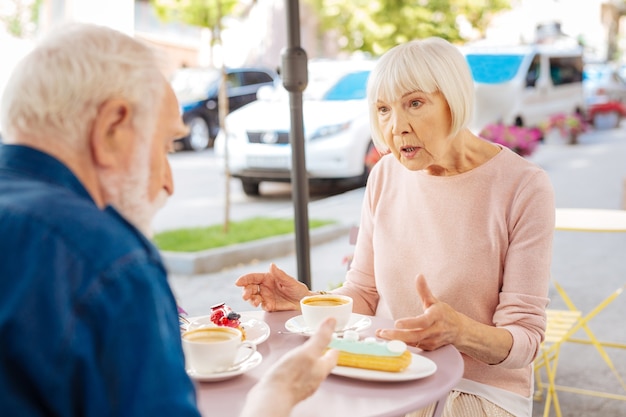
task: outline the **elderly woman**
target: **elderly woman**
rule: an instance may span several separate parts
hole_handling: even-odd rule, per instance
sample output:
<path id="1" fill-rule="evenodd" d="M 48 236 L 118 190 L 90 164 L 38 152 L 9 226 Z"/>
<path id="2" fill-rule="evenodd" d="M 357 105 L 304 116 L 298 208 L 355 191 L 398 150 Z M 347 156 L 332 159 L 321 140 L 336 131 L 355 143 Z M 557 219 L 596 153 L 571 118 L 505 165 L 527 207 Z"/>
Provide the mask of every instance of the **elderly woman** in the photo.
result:
<path id="1" fill-rule="evenodd" d="M 554 195 L 548 176 L 539 168 L 510 150 L 482 139 L 467 129 L 473 113 L 473 81 L 465 59 L 456 47 L 437 37 L 401 44 L 387 52 L 370 75 L 368 91 L 373 141 L 381 153 L 387 153 L 372 170 L 365 191 L 359 233 L 353 261 L 343 286 L 333 291 L 353 297 L 355 312 L 395 319 L 395 328 L 377 330 L 377 336 L 387 339 L 397 338 L 428 351 L 451 343 L 462 353 L 465 365 L 464 378 L 449 396 L 444 416 L 532 416 L 532 364 L 544 336 L 554 222 Z M 237 285 L 244 287 L 243 298 L 270 311 L 298 308 L 298 300 L 311 293 L 308 288 L 272 265 L 268 273 L 251 273 L 238 278 Z M 430 415 L 428 410 L 420 410 L 410 416 Z"/>

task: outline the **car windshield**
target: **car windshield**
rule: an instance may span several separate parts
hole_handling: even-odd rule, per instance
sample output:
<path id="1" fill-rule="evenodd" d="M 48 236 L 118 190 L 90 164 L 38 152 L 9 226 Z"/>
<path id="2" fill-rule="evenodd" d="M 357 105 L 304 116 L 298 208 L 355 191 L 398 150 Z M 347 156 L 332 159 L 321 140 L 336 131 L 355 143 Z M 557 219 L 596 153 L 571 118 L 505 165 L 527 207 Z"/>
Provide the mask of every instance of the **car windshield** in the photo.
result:
<path id="1" fill-rule="evenodd" d="M 337 67 L 331 68 L 313 65 L 310 69 L 308 85 L 304 92 L 305 99 L 310 100 L 343 101 L 341 100 L 360 100 L 366 98 L 366 85 L 370 70 L 360 69 L 337 71 Z"/>
<path id="2" fill-rule="evenodd" d="M 474 81 L 479 83 L 496 84 L 506 82 L 512 79 L 517 73 L 524 57 L 523 55 L 501 54 L 470 54 L 465 56 L 470 67 Z"/>
<path id="3" fill-rule="evenodd" d="M 366 98 L 366 88 L 369 71 L 360 71 L 351 73 L 345 75 L 325 93 L 322 99 L 331 101 L 338 100 L 361 100 Z"/>
<path id="4" fill-rule="evenodd" d="M 211 84 L 214 84 L 219 79 L 220 73 L 219 71 L 211 69 L 199 68 L 184 68 L 175 72 L 171 79 L 171 84 L 174 91 L 179 99 L 188 99 L 195 98 L 200 99 L 205 98 Z"/>
<path id="5" fill-rule="evenodd" d="M 308 69 L 308 80 L 306 88 L 303 92 L 303 99 L 309 101 L 335 101 L 362 100 L 366 98 L 366 86 L 370 71 L 367 65 L 361 64 L 357 64 L 332 62 L 314 62 L 309 64 Z M 288 100 L 288 94 L 281 83 L 274 91 L 271 95 L 265 96 L 262 100 L 277 101 L 284 101 Z"/>

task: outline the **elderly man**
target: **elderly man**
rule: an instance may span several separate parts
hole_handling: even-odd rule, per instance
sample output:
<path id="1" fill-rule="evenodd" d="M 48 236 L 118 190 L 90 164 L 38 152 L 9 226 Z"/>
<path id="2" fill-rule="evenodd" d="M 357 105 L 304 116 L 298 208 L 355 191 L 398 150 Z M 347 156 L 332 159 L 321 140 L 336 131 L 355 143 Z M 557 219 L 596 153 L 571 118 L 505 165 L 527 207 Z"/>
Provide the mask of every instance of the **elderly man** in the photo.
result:
<path id="1" fill-rule="evenodd" d="M 150 49 L 129 37 L 108 28 L 74 23 L 50 35 L 19 63 L 7 85 L 0 107 L 4 144 L 0 146 L 0 352 L 0 415 L 11 416 L 151 416 L 197 416 L 194 386 L 185 372 L 175 302 L 158 252 L 145 236 L 149 235 L 151 218 L 174 190 L 167 154 L 174 140 L 186 134 L 175 95 L 164 78 Z M 333 331 L 331 322 L 320 333 L 271 372 L 251 391 L 245 414 L 287 416 L 291 407 L 314 391 L 336 363 L 336 353 L 323 354 Z M 267 410 L 265 395 L 287 399 L 279 409 Z"/>

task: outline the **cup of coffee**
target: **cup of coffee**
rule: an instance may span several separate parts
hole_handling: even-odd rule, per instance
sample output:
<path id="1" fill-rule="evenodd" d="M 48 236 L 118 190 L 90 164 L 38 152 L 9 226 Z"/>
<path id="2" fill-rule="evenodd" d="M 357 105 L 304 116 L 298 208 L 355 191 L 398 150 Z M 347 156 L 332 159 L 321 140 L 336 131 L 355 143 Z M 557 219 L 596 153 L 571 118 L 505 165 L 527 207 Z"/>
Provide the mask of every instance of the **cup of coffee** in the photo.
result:
<path id="1" fill-rule="evenodd" d="M 352 298 L 343 295 L 327 294 L 319 294 L 301 298 L 300 305 L 303 319 L 307 327 L 314 331 L 317 330 L 321 323 L 328 317 L 334 317 L 337 323 L 335 329 L 338 330 L 345 328 L 352 314 L 353 302 Z"/>
<path id="2" fill-rule="evenodd" d="M 246 341 L 242 341 L 242 333 L 239 329 L 219 326 L 213 327 L 204 327 L 187 331 L 182 334 L 182 344 L 187 368 L 201 374 L 208 374 L 218 372 L 223 372 L 236 367 L 240 365 L 251 357 L 256 351 L 256 345 L 251 342 Z"/>

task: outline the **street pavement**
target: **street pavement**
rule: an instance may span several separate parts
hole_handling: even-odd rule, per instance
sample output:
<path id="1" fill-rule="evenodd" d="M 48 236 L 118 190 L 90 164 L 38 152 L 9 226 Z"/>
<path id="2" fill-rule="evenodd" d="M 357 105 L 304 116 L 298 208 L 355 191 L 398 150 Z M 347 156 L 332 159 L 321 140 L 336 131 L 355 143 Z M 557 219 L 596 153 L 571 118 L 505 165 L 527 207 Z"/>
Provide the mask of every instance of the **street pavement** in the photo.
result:
<path id="1" fill-rule="evenodd" d="M 623 209 L 626 174 L 626 126 L 618 129 L 588 132 L 580 136 L 577 146 L 554 142 L 542 144 L 529 159 L 541 166 L 549 174 L 554 187 L 557 207 Z M 557 231 L 555 235 L 552 266 L 553 278 L 563 286 L 576 306 L 584 313 L 589 312 L 613 291 L 626 284 L 626 234 L 566 232 Z M 245 272 L 266 271 L 272 261 L 293 276 L 298 271 L 295 252 L 267 260 L 252 260 L 209 274 L 187 275 L 175 274 L 170 276 L 170 283 L 181 305 L 193 316 L 207 314 L 214 303 L 225 302 L 231 305 L 235 311 L 254 310 L 251 306 L 241 300 L 241 290 L 234 286 L 234 281 Z M 592 346 L 566 343 L 562 350 L 556 382 L 561 385 L 605 391 L 626 396 L 626 387 L 621 387 L 619 382 Z M 347 235 L 313 246 L 310 251 L 312 290 L 325 290 L 341 284 L 346 270 L 344 258 L 350 255 L 353 249 Z M 626 401 L 592 397 L 560 391 L 559 396 L 563 416 L 626 417 Z M 309 204 L 309 218 L 333 219 L 344 224 L 358 225 L 363 192 L 361 188 Z M 590 327 L 599 339 L 626 343 L 626 295 L 621 295 L 590 322 Z M 626 380 L 626 350 L 607 349 L 618 373 Z M 552 288 L 550 308 L 562 309 L 566 307 L 559 295 Z M 543 415 L 543 402 L 535 402 L 533 417 Z"/>

